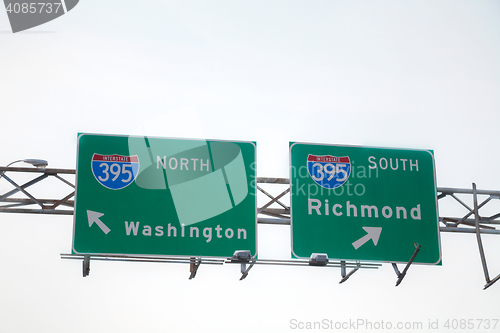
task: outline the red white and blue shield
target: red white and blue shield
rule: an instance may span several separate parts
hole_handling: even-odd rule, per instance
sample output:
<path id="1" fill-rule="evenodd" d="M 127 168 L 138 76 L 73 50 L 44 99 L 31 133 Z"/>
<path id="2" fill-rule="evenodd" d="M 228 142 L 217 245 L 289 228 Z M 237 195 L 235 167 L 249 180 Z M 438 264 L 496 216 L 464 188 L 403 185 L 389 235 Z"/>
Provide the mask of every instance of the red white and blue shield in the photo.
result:
<path id="1" fill-rule="evenodd" d="M 108 155 L 94 154 L 92 158 L 92 171 L 94 176 L 99 183 L 108 189 L 117 190 L 125 188 L 135 180 L 139 170 L 139 160 L 137 155 L 132 156 L 114 155 Z"/>
<path id="2" fill-rule="evenodd" d="M 339 157 L 328 155 L 321 155 L 323 156 L 309 154 L 307 160 L 307 166 L 310 177 L 319 185 L 328 189 L 334 189 L 343 185 L 349 178 L 351 170 L 351 165 L 349 156 Z"/>

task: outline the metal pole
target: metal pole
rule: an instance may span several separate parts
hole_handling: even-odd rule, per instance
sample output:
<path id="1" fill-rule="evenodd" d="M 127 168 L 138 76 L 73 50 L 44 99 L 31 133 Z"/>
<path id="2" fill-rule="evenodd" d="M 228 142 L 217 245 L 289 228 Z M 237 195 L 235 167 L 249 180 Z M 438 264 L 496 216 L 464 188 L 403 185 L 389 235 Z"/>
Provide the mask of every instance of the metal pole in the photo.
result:
<path id="1" fill-rule="evenodd" d="M 486 281 L 488 283 L 490 282 L 484 251 L 480 234 L 479 219 L 478 209 L 476 184 L 474 183 L 472 184 L 473 188 L 473 192 L 474 210 L 475 220 L 476 234 L 478 245 L 479 250 L 483 267 L 483 269 Z"/>

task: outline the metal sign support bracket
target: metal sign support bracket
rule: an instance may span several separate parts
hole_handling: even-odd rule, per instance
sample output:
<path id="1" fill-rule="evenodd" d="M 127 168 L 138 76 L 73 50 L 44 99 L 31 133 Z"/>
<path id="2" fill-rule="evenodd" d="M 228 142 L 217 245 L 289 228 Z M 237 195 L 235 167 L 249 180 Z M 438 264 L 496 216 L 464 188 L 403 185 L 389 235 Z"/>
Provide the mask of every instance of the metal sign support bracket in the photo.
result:
<path id="1" fill-rule="evenodd" d="M 191 257 L 190 260 L 190 275 L 189 279 L 191 280 L 191 279 L 195 278 L 196 274 L 198 269 L 201 264 L 201 257 Z"/>
<path id="2" fill-rule="evenodd" d="M 396 264 L 397 263 L 392 263 L 393 268 L 396 273 L 396 274 L 398 277 L 396 284 L 397 287 L 400 283 L 401 283 L 405 276 L 410 266 L 413 262 L 416 256 L 420 250 L 421 247 L 422 246 L 417 243 L 415 243 L 416 250 L 414 252 L 410 260 L 406 265 L 403 271 L 404 272 L 400 272 Z"/>
<path id="3" fill-rule="evenodd" d="M 85 277 L 89 275 L 90 273 L 90 255 L 85 255 L 83 261 L 82 268 L 83 266 L 83 277 Z"/>
<path id="4" fill-rule="evenodd" d="M 252 267 L 253 267 L 256 262 L 256 259 L 254 258 L 249 261 L 250 263 L 249 267 L 247 269 L 246 267 L 246 263 L 241 263 L 241 271 L 242 275 L 240 279 L 241 280 L 245 279 L 248 275 L 248 273 Z"/>
<path id="5" fill-rule="evenodd" d="M 356 265 L 347 275 L 346 272 L 346 263 L 345 261 L 341 261 L 341 276 L 342 278 L 340 282 L 338 283 L 340 284 L 344 282 L 349 279 L 351 275 L 355 273 L 360 267 L 360 263 L 358 260 Z"/>

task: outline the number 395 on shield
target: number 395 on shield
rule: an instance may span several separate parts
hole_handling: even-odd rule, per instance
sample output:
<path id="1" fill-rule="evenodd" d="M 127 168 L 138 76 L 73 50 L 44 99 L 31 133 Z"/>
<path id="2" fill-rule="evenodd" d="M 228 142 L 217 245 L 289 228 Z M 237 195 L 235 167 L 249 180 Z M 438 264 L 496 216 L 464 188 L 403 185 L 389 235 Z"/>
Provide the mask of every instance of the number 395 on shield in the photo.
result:
<path id="1" fill-rule="evenodd" d="M 132 156 L 114 155 L 108 155 L 94 154 L 92 158 L 92 171 L 94 176 L 99 183 L 108 189 L 117 190 L 125 188 L 135 180 L 139 170 L 139 160 L 137 155 Z"/>
<path id="2" fill-rule="evenodd" d="M 343 185 L 349 178 L 351 170 L 351 164 L 348 156 L 339 157 L 327 155 L 313 155 L 309 154 L 307 160 L 307 166 L 310 177 L 314 180 L 314 182 L 323 187 L 329 189 L 334 189 Z"/>

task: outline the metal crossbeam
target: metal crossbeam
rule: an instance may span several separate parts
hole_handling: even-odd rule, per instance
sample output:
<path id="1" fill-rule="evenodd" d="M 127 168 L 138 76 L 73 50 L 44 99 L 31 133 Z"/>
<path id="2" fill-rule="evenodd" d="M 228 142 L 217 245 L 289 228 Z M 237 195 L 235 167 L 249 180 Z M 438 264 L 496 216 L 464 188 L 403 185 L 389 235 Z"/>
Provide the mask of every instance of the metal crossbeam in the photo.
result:
<path id="1" fill-rule="evenodd" d="M 60 174 L 66 174 L 73 175 L 76 173 L 74 169 L 50 169 L 52 168 L 43 169 L 20 167 L 0 167 L 0 181 L 5 180 L 12 189 L 0 195 L 0 212 L 13 213 L 53 214 L 68 215 L 73 215 L 74 200 L 70 200 L 75 196 L 75 187 L 74 183 L 60 176 Z M 55 199 L 39 198 L 27 189 L 39 183 L 48 181 L 48 179 L 54 179 L 71 187 L 71 192 L 68 194 L 62 194 L 61 198 Z M 26 176 L 31 176 L 34 178 L 20 185 L 13 178 L 16 173 Z M 67 207 L 71 209 L 62 209 L 62 207 Z M 36 176 L 41 173 L 42 175 Z"/>
<path id="2" fill-rule="evenodd" d="M 445 188 L 437 187 L 438 199 L 442 199 L 448 196 L 452 198 L 459 204 L 467 209 L 469 212 L 462 217 L 439 217 L 441 224 L 440 231 L 445 232 L 472 233 L 476 233 L 475 219 L 469 219 L 470 216 L 474 214 L 474 209 L 469 207 L 464 201 L 458 198 L 456 194 L 468 194 L 473 195 L 473 189 L 449 188 Z M 290 225 L 290 208 L 286 207 L 284 210 L 270 207 L 272 203 L 278 199 L 282 199 L 284 193 L 290 193 L 286 191 L 276 197 L 270 196 L 272 200 L 258 209 L 260 215 L 274 216 L 278 218 L 271 218 L 259 217 L 258 222 L 264 224 Z M 500 212 L 489 217 L 484 217 L 478 212 L 479 223 L 478 227 L 481 234 L 500 234 L 500 228 L 495 227 L 500 224 Z M 500 199 L 500 191 L 478 190 L 476 195 L 488 195 L 488 198 L 478 205 L 478 210 L 494 199 Z M 278 184 L 289 184 L 289 178 L 270 178 L 258 177 L 256 183 L 269 185 Z M 465 227 L 470 226 L 470 228 Z"/>
<path id="3" fill-rule="evenodd" d="M 41 169 L 21 167 L 0 167 L 1 179 L 5 179 L 14 189 L 0 195 L 0 212 L 17 213 L 52 214 L 73 215 L 74 200 L 69 200 L 75 196 L 75 183 L 60 176 L 62 174 L 75 175 L 76 171 L 72 169 Z M 476 233 L 476 219 L 468 218 L 474 214 L 474 209 L 457 197 L 457 194 L 468 194 L 473 195 L 473 189 L 449 188 L 437 187 L 438 199 L 449 197 L 453 198 L 458 203 L 469 211 L 463 217 L 439 217 L 441 223 L 440 232 Z M 271 200 L 257 209 L 258 215 L 258 223 L 265 224 L 290 225 L 290 208 L 281 201 L 289 194 L 290 187 L 275 196 L 271 194 L 262 186 L 257 185 L 257 189 Z M 484 206 L 495 199 L 500 199 L 500 191 L 476 190 L 476 195 L 486 195 L 490 196 L 478 205 L 478 228 L 481 234 L 500 234 L 500 228 L 496 228 L 500 223 L 500 212 L 487 217 L 482 216 L 479 211 Z M 57 199 L 38 198 L 26 190 L 31 186 L 47 180 L 50 176 L 73 188 L 72 192 Z M 21 185 L 11 179 L 7 172 L 30 174 L 42 173 L 43 174 Z M 280 178 L 258 177 L 256 182 L 267 186 L 278 185 L 289 185 L 289 178 Z M 25 197 L 12 197 L 16 194 L 21 194 Z M 277 204 L 281 208 L 274 208 L 272 204 Z M 63 206 L 72 209 L 62 209 Z M 31 208 L 34 204 L 38 208 Z"/>
<path id="4" fill-rule="evenodd" d="M 74 215 L 74 201 L 70 200 L 75 196 L 75 186 L 73 182 L 60 176 L 61 174 L 76 175 L 75 169 L 47 169 L 19 167 L 0 167 L 0 186 L 3 178 L 12 188 L 4 193 L 0 193 L 0 212 L 17 213 L 52 214 Z M 500 275 L 490 280 L 480 234 L 500 234 L 500 228 L 496 228 L 500 223 L 500 211 L 488 217 L 480 214 L 480 209 L 495 200 L 500 200 L 500 191 L 478 190 L 474 183 L 472 189 L 448 188 L 437 187 L 437 199 L 441 200 L 447 197 L 451 198 L 468 212 L 462 217 L 439 217 L 441 232 L 476 233 L 477 240 L 486 281 L 485 289 L 500 279 Z M 287 178 L 275 178 L 259 177 L 256 182 L 266 186 L 256 186 L 257 190 L 270 199 L 269 201 L 257 209 L 258 219 L 258 224 L 290 225 L 290 207 L 282 202 L 290 193 L 290 185 L 276 197 L 263 187 L 273 185 L 289 185 L 291 181 Z M 39 198 L 27 189 L 50 178 L 54 178 L 72 188 L 70 194 L 64 194 L 59 198 Z M 21 173 L 25 175 L 33 175 L 33 179 L 20 185 L 13 178 L 10 173 Z M 191 264 L 191 278 L 194 277 L 201 261 L 188 258 L 185 262 Z M 255 260 L 255 264 L 278 264 L 299 265 L 304 264 L 294 260 L 293 263 L 275 262 L 271 260 Z M 124 259 L 130 261 L 150 261 L 169 262 L 165 258 L 157 259 L 132 257 Z M 472 195 L 473 208 L 456 195 Z M 92 260 L 125 260 L 122 258 L 116 258 L 93 256 Z M 484 195 L 489 196 L 478 205 L 477 195 Z M 355 264 L 353 272 L 343 277 L 343 281 L 361 266 Z M 338 267 L 346 267 L 345 264 L 339 262 Z M 74 259 L 70 254 L 62 257 Z M 271 207 L 276 204 L 280 207 Z M 335 262 L 332 266 L 338 266 Z"/>

